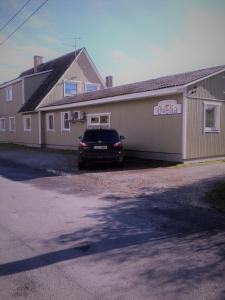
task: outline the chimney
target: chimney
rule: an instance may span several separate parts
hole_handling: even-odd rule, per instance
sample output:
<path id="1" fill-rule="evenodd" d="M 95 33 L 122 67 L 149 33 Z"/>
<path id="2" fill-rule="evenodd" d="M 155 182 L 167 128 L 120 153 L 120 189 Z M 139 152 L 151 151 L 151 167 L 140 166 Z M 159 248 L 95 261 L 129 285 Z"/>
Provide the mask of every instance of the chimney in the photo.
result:
<path id="1" fill-rule="evenodd" d="M 106 76 L 106 87 L 108 88 L 113 87 L 113 76 L 109 75 L 111 76 Z"/>
<path id="2" fill-rule="evenodd" d="M 44 57 L 35 55 L 34 58 L 34 73 L 36 73 L 39 65 L 41 65 L 43 62 L 43 58 Z"/>

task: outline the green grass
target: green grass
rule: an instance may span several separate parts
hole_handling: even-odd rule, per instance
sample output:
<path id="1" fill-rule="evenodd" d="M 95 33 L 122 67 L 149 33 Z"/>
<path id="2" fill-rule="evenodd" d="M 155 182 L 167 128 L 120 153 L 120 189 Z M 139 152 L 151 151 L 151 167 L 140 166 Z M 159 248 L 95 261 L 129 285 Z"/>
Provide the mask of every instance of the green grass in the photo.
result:
<path id="1" fill-rule="evenodd" d="M 209 190 L 206 194 L 206 200 L 215 208 L 220 211 L 225 212 L 225 182 L 220 182 L 216 184 L 215 185 L 211 190 Z"/>

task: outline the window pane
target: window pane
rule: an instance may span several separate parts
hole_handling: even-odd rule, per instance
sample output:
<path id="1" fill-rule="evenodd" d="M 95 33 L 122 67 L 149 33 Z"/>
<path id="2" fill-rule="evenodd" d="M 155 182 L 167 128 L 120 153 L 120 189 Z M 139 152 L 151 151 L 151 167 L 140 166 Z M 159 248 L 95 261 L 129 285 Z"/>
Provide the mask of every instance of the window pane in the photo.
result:
<path id="1" fill-rule="evenodd" d="M 5 92 L 5 96 L 7 101 L 13 100 L 12 99 L 12 87 L 10 86 L 8 87 L 6 87 Z"/>
<path id="2" fill-rule="evenodd" d="M 51 114 L 49 117 L 49 130 L 53 130 L 53 117 Z"/>
<path id="3" fill-rule="evenodd" d="M 85 86 L 85 90 L 88 92 L 96 91 L 97 89 L 97 85 L 95 84 L 86 84 Z"/>
<path id="4" fill-rule="evenodd" d="M 91 118 L 91 124 L 99 124 L 99 120 L 100 121 L 98 116 L 94 116 L 92 117 Z"/>
<path id="5" fill-rule="evenodd" d="M 117 132 L 118 131 L 112 130 L 106 130 L 103 129 L 99 130 L 87 130 L 84 135 L 83 141 L 86 142 L 95 142 L 100 140 L 104 142 L 110 142 L 115 143 L 119 141 L 119 136 Z"/>
<path id="6" fill-rule="evenodd" d="M 14 118 L 10 118 L 10 127 L 11 131 L 14 131 L 15 129 L 15 119 Z"/>
<path id="7" fill-rule="evenodd" d="M 205 126 L 208 128 L 214 128 L 215 126 L 215 107 L 209 107 L 207 108 L 206 109 L 206 114 L 205 112 L 206 118 L 206 122 Z"/>
<path id="8" fill-rule="evenodd" d="M 108 124 L 109 122 L 109 116 L 107 115 L 103 115 L 105 116 L 100 116 L 100 123 L 103 124 Z"/>
<path id="9" fill-rule="evenodd" d="M 70 128 L 69 117 L 69 113 L 64 113 L 64 129 L 69 129 Z"/>
<path id="10" fill-rule="evenodd" d="M 68 95 L 72 95 L 77 93 L 77 83 L 73 82 L 65 82 L 65 94 Z"/>
<path id="11" fill-rule="evenodd" d="M 1 119 L 0 122 L 0 130 L 5 130 L 6 128 L 6 126 L 5 119 Z"/>
<path id="12" fill-rule="evenodd" d="M 30 118 L 26 118 L 25 121 L 25 127 L 28 131 L 31 127 Z"/>

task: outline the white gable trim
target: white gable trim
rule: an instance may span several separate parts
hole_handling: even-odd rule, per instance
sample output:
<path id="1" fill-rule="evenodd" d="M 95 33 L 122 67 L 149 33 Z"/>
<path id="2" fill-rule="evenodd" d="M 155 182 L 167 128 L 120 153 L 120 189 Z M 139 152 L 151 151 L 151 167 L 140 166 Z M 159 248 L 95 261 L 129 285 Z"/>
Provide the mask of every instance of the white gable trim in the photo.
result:
<path id="1" fill-rule="evenodd" d="M 105 104 L 117 102 L 128 101 L 147 98 L 151 97 L 167 95 L 171 95 L 176 94 L 183 93 L 183 89 L 180 88 L 182 87 L 175 87 L 171 88 L 167 88 L 159 90 L 136 93 L 117 96 L 110 97 L 99 99 L 90 100 L 86 101 L 82 101 L 75 103 L 59 105 L 54 105 L 47 107 L 43 107 L 38 110 L 42 111 L 45 111 L 63 109 L 78 107 L 88 106 L 100 104 Z"/>
<path id="2" fill-rule="evenodd" d="M 211 75 L 208 75 L 197 80 L 196 80 L 184 85 L 184 87 L 187 87 L 194 84 L 204 80 L 208 78 L 212 77 L 221 73 L 225 72 L 225 68 L 221 70 L 210 74 Z"/>
<path id="3" fill-rule="evenodd" d="M 35 109 L 35 111 L 39 109 L 39 108 L 42 104 L 43 102 L 46 98 L 52 91 L 55 87 L 63 78 L 69 67 L 71 67 L 74 62 L 77 61 L 78 58 L 81 52 L 83 52 L 84 48 L 82 48 L 80 52 L 73 61 L 70 65 L 65 71 L 59 79 L 55 84 L 50 90 L 44 97 L 39 104 Z"/>
<path id="4" fill-rule="evenodd" d="M 9 86 L 22 80 L 22 78 L 17 78 L 19 79 L 16 79 L 9 81 L 5 83 L 0 84 L 0 88 L 3 88 Z"/>
<path id="5" fill-rule="evenodd" d="M 104 87 L 106 87 L 105 83 L 102 77 L 98 71 L 95 65 L 90 56 L 85 48 L 84 47 L 84 51 L 83 52 L 86 56 L 88 60 L 95 72 L 101 82 Z M 78 56 L 79 58 L 79 55 Z"/>
<path id="6" fill-rule="evenodd" d="M 23 76 L 20 78 L 27 78 L 39 75 L 50 72 L 53 70 L 51 69 L 48 70 L 40 72 L 36 72 L 32 74 Z"/>

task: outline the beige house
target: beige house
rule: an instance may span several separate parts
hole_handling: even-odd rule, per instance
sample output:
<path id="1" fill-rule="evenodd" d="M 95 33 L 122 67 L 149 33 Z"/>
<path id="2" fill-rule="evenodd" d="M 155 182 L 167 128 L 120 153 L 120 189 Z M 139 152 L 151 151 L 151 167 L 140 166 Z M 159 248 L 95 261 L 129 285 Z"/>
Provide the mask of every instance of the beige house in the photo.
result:
<path id="1" fill-rule="evenodd" d="M 93 90 L 98 90 L 104 88 L 105 84 L 85 48 L 83 48 L 43 64 L 42 57 L 34 56 L 34 67 L 22 73 L 15 79 L 0 85 L 0 142 L 14 143 L 39 147 L 43 144 L 44 135 L 45 131 L 43 126 L 43 115 L 39 110 L 39 106 L 53 103 L 61 98 Z"/>
<path id="2" fill-rule="evenodd" d="M 32 97 L 27 100 L 23 100 L 25 96 L 20 96 L 25 103 L 17 115 L 18 106 L 10 111 L 9 106 L 9 101 L 1 99 L 0 124 L 0 141 L 21 143 L 52 148 L 71 149 L 77 149 L 79 144 L 78 138 L 87 127 L 97 127 L 101 126 L 116 128 L 120 134 L 126 136 L 125 149 L 129 155 L 139 157 L 182 162 L 192 160 L 221 157 L 225 157 L 225 66 L 221 66 L 204 69 L 115 87 L 106 87 L 96 69 L 87 58 L 86 50 L 80 50 L 72 64 L 74 68 L 69 67 L 60 78 L 56 79 L 53 87 L 40 97 L 38 92 L 33 93 Z M 26 77 L 32 82 L 32 78 L 40 78 L 36 82 L 41 85 L 46 80 L 42 77 L 50 76 L 54 77 L 54 72 L 50 75 L 50 69 L 31 75 L 22 72 L 23 84 L 19 81 L 14 83 L 18 90 L 25 85 Z M 81 89 L 74 91 L 74 95 L 67 95 L 63 80 L 77 80 Z M 5 95 L 10 96 L 10 92 L 6 83 L 3 87 Z M 88 82 L 95 83 L 95 88 L 86 89 Z M 88 72 L 82 72 L 86 67 L 86 60 L 90 63 Z M 5 121 L 1 121 L 7 114 L 8 128 Z M 15 115 L 17 120 L 12 121 Z"/>

